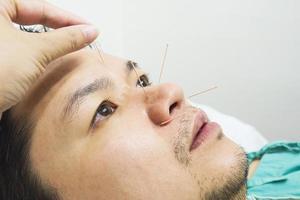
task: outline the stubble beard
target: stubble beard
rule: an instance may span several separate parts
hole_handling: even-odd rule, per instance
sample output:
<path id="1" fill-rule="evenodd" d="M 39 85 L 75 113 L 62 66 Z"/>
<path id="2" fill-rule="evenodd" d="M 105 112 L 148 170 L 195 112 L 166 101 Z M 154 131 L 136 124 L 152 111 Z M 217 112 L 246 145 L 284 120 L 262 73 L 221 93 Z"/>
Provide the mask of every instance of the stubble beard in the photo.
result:
<path id="1" fill-rule="evenodd" d="M 191 159 L 189 149 L 187 146 L 187 142 L 190 135 L 190 126 L 193 122 L 192 115 L 187 114 L 182 116 L 180 120 L 180 125 L 179 129 L 178 134 L 174 139 L 174 151 L 176 160 L 188 170 L 190 174 L 195 180 L 199 187 L 199 200 L 246 200 L 246 183 L 248 171 L 248 165 L 247 161 L 246 154 L 242 148 L 237 148 L 234 154 L 234 159 L 236 160 L 236 164 L 230 168 L 230 172 L 222 177 L 206 178 L 203 180 L 198 180 L 197 176 L 188 169 L 191 163 Z M 210 185 L 214 185 L 217 187 L 211 188 L 204 187 L 209 184 Z"/>

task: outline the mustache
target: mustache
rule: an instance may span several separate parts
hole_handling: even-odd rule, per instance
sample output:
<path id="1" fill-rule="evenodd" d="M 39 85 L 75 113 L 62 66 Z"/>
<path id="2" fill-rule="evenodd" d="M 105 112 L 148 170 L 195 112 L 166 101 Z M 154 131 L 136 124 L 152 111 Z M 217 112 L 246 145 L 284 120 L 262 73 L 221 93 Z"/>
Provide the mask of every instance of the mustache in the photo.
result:
<path id="1" fill-rule="evenodd" d="M 194 117 L 196 112 L 199 109 L 193 106 L 187 106 L 184 112 L 177 116 L 175 116 L 176 120 L 178 120 L 179 121 L 178 126 L 178 131 L 175 135 L 173 139 L 173 149 L 175 156 L 175 157 L 180 163 L 185 165 L 186 166 L 190 165 L 191 160 L 189 150 L 190 139 L 192 132 L 194 123 Z"/>

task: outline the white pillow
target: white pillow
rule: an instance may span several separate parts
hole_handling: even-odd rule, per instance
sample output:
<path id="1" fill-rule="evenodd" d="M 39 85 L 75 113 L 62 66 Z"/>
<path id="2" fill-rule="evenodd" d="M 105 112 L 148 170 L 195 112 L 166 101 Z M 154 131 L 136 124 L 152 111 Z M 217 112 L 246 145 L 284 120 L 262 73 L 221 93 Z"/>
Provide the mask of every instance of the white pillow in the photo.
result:
<path id="1" fill-rule="evenodd" d="M 254 127 L 249 125 L 234 117 L 221 113 L 210 107 L 206 105 L 202 105 L 191 102 L 192 105 L 205 111 L 207 114 L 210 120 L 216 122 L 221 125 L 222 128 L 225 135 L 244 148 L 246 152 L 256 151 L 258 150 L 267 143 L 267 141 Z"/>

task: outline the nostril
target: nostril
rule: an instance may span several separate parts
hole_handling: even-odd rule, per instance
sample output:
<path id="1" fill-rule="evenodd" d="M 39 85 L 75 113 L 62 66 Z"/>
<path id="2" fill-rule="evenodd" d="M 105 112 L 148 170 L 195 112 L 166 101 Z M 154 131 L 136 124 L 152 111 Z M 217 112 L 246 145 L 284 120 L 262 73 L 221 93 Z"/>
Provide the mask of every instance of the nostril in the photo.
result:
<path id="1" fill-rule="evenodd" d="M 171 114 L 173 110 L 177 107 L 177 102 L 173 103 L 169 108 L 169 114 Z"/>

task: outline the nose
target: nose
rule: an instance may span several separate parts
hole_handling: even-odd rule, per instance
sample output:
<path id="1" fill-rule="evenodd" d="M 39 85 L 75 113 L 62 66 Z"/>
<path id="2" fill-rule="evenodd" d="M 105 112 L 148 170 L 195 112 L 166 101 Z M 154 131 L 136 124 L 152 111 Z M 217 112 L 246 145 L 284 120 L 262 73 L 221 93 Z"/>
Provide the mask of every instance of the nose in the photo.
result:
<path id="1" fill-rule="evenodd" d="M 168 83 L 164 83 L 166 84 L 162 84 L 149 88 L 146 102 L 148 115 L 152 122 L 157 125 L 161 125 L 164 122 L 168 120 L 175 115 L 175 114 L 183 104 L 184 100 L 184 96 L 183 91 L 180 87 L 174 84 Z"/>

